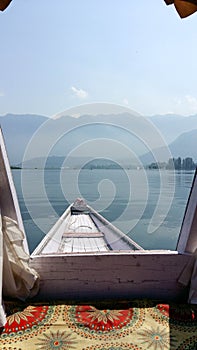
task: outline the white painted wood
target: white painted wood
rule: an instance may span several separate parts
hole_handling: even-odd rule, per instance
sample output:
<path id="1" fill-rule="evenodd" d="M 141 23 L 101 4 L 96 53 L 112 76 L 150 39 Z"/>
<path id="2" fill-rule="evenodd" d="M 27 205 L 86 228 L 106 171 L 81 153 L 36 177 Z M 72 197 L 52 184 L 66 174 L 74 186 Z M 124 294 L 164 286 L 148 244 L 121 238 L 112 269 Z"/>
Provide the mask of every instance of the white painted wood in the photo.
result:
<path id="1" fill-rule="evenodd" d="M 84 239 L 80 240 L 79 241 L 80 246 L 79 253 L 83 252 L 82 253 L 86 252 L 85 246 Z"/>
<path id="2" fill-rule="evenodd" d="M 95 239 L 95 242 L 97 246 L 97 250 L 100 251 L 106 251 L 110 250 L 108 249 L 106 244 L 104 240 L 100 238 L 96 238 L 98 239 Z"/>
<path id="3" fill-rule="evenodd" d="M 46 253 L 48 254 L 52 251 L 57 251 L 57 245 L 59 246 L 61 242 L 62 236 L 64 232 L 65 225 L 63 224 L 67 221 L 65 220 L 69 220 L 70 214 L 70 207 L 67 208 L 67 209 L 48 233 L 43 239 L 40 243 L 36 248 L 32 254 L 33 255 L 41 254 L 42 250 L 46 255 Z M 53 249 L 53 245 L 54 243 L 54 247 Z M 47 246 L 48 244 L 48 248 Z"/>
<path id="4" fill-rule="evenodd" d="M 193 253 L 197 248 L 197 170 L 196 170 L 191 190 L 183 221 L 183 223 L 181 229 L 180 235 L 177 246 L 177 250 L 182 253 L 184 252 Z"/>
<path id="5" fill-rule="evenodd" d="M 187 300 L 188 288 L 183 286 L 178 283 L 178 279 L 182 271 L 190 258 L 190 255 L 182 255 L 175 252 L 163 251 L 123 252 L 121 253 L 109 252 L 100 253 L 72 254 L 56 256 L 51 256 L 50 260 L 43 256 L 34 256 L 31 260 L 31 266 L 39 271 L 41 278 L 41 284 L 38 298 L 57 298 L 94 299 L 98 298 L 102 299 L 111 298 L 152 298 L 170 300 Z"/>
<path id="6" fill-rule="evenodd" d="M 104 234 L 100 232 L 93 232 L 89 233 L 85 232 L 81 233 L 82 232 L 78 233 L 74 233 L 70 232 L 71 233 L 63 233 L 63 238 L 82 238 L 80 239 L 85 238 L 104 238 Z"/>
<path id="7" fill-rule="evenodd" d="M 65 223 L 65 227 L 64 229 L 66 233 L 72 232 L 77 233 L 90 232 L 99 232 L 97 228 L 92 220 L 89 215 L 81 214 L 77 215 L 74 215 L 70 216 L 70 220 Z"/>
<path id="8" fill-rule="evenodd" d="M 1 191 L 0 200 L 0 204 L 1 212 L 2 216 L 7 216 L 14 220 L 18 223 L 19 228 L 25 233 L 25 232 L 22 220 L 20 209 L 16 192 L 14 182 L 12 176 L 6 149 L 2 132 L 1 128 L 0 131 L 0 193 Z M 23 241 L 24 248 L 27 254 L 29 254 L 29 250 L 27 240 L 25 235 L 24 243 Z"/>
<path id="9" fill-rule="evenodd" d="M 73 238 L 68 238 L 63 241 L 63 246 L 64 247 L 60 248 L 60 252 L 62 251 L 64 253 L 69 253 L 73 251 Z"/>
<path id="10" fill-rule="evenodd" d="M 43 254 L 53 254 L 79 252 L 98 252 L 100 251 L 133 249 L 135 245 L 136 249 L 142 248 L 123 233 L 117 229 L 100 215 L 90 207 L 84 205 L 86 213 L 81 212 L 77 213 L 72 211 L 73 204 L 70 206 L 60 218 L 41 242 L 32 254 L 31 256 Z"/>
<path id="11" fill-rule="evenodd" d="M 91 242 L 89 238 L 84 238 L 84 244 L 86 253 L 87 252 L 92 252 L 93 251 Z"/>
<path id="12" fill-rule="evenodd" d="M 79 252 L 79 239 L 77 238 L 73 238 L 73 250 L 71 251 L 75 252 Z"/>
<path id="13" fill-rule="evenodd" d="M 117 237 L 116 240 L 117 242 L 122 240 L 123 238 L 123 241 L 127 242 L 127 246 L 129 243 L 132 248 L 132 246 L 139 250 L 143 250 L 143 248 L 117 228 L 112 224 L 105 219 L 105 218 L 95 211 L 92 207 L 88 206 L 86 206 L 90 209 L 91 213 L 91 217 L 101 232 L 105 233 L 109 233 L 115 235 Z M 114 241 L 114 238 L 111 240 Z"/>
<path id="14" fill-rule="evenodd" d="M 78 247 L 78 251 L 79 253 L 84 252 L 85 252 L 84 242 L 83 241 L 83 237 L 82 239 L 78 238 L 78 243 L 77 241 Z"/>

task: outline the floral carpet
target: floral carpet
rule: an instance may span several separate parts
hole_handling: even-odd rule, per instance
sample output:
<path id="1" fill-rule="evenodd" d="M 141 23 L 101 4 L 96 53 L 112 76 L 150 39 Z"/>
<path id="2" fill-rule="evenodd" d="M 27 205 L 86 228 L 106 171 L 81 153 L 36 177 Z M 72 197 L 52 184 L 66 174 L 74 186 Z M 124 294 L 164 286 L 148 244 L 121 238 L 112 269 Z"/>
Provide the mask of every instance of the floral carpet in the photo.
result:
<path id="1" fill-rule="evenodd" d="M 79 304 L 59 302 L 53 304 L 45 303 L 34 303 L 30 304 L 18 303 L 9 301 L 5 302 L 5 306 L 7 314 L 7 323 L 1 331 L 0 338 L 0 350 L 27 350 L 31 349 L 42 350 L 68 350 L 72 349 L 91 350 L 124 350 L 131 349 L 138 350 L 142 349 L 159 350 L 175 349 L 180 350 L 197 350 L 197 305 L 173 304 L 163 304 L 144 300 L 142 301 L 120 302 L 105 302 L 86 304 Z"/>

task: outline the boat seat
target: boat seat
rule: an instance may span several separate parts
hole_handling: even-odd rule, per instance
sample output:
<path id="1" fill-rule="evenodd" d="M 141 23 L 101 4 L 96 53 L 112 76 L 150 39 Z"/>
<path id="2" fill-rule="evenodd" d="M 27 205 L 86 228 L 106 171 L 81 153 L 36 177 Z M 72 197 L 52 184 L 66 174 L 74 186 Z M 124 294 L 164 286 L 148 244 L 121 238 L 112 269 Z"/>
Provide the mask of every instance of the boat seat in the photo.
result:
<path id="1" fill-rule="evenodd" d="M 80 232 L 78 233 L 64 233 L 62 237 L 65 238 L 95 238 L 97 237 L 102 238 L 104 237 L 103 233 L 99 232 L 90 232 L 92 233 L 86 232 Z"/>

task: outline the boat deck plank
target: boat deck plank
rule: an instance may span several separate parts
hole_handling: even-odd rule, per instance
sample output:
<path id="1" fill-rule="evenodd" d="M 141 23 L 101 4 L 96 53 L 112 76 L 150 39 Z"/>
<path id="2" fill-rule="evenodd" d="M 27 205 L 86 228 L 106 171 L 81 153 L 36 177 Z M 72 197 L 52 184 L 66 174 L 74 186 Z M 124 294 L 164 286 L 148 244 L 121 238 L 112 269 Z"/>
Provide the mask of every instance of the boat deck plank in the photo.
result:
<path id="1" fill-rule="evenodd" d="M 84 238 L 84 243 L 86 253 L 87 252 L 91 252 L 95 250 L 93 249 L 92 246 L 90 239 L 86 238 Z"/>
<path id="2" fill-rule="evenodd" d="M 80 243 L 80 239 L 78 238 L 73 238 L 73 243 L 72 252 L 79 252 L 81 247 Z"/>
<path id="3" fill-rule="evenodd" d="M 83 239 L 78 238 L 78 252 L 84 252 L 85 250 Z"/>
<path id="4" fill-rule="evenodd" d="M 73 238 L 69 238 L 69 239 L 64 240 L 61 245 L 59 252 L 64 253 L 68 253 L 72 252 L 73 242 Z"/>
<path id="5" fill-rule="evenodd" d="M 96 226 L 90 216 L 85 214 L 79 214 L 77 215 L 71 215 L 71 216 L 65 226 L 65 232 L 67 233 L 71 232 L 76 233 L 95 232 L 99 232 Z"/>

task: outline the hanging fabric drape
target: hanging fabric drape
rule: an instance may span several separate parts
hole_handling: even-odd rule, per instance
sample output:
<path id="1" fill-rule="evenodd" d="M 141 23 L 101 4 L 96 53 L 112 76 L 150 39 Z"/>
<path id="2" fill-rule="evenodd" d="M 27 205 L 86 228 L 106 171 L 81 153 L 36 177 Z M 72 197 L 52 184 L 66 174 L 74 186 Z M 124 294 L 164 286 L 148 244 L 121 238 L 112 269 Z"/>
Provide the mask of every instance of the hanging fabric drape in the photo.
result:
<path id="1" fill-rule="evenodd" d="M 34 269 L 29 268 L 29 255 L 25 251 L 23 245 L 24 238 L 24 234 L 19 228 L 16 222 L 10 218 L 6 217 L 2 217 L 3 246 L 3 293 L 6 297 L 10 297 L 17 298 L 23 300 L 27 298 L 35 296 L 37 294 L 39 287 L 39 277 L 37 273 Z"/>
<path id="2" fill-rule="evenodd" d="M 4 326 L 6 322 L 6 316 L 3 307 L 2 298 L 2 294 L 3 276 L 3 238 L 2 227 L 1 214 L 0 216 L 0 327 Z"/>

